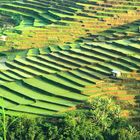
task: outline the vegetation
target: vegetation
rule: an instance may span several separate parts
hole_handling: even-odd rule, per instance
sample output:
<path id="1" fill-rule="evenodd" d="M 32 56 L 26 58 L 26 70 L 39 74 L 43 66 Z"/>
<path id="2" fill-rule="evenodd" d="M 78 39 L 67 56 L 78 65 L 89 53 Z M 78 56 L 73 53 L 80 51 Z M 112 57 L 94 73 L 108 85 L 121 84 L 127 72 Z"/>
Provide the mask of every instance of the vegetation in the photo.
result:
<path id="1" fill-rule="evenodd" d="M 140 119 L 139 108 L 140 102 L 139 98 L 140 90 L 140 46 L 140 34 L 139 30 L 140 24 L 140 4 L 139 0 L 122 0 L 120 1 L 108 0 L 23 0 L 0 0 L 0 108 L 1 113 L 0 132 L 1 139 L 16 140 L 21 139 L 26 140 L 39 139 L 54 139 L 58 140 L 64 139 L 83 140 L 87 139 L 104 140 L 135 140 L 139 139 L 139 134 L 137 130 L 140 130 Z M 117 100 L 116 105 L 109 99 L 104 99 L 109 96 Z M 116 71 L 120 72 L 121 76 L 113 76 Z M 101 99 L 91 100 L 96 97 L 102 97 Z M 122 111 L 120 111 L 118 104 L 122 107 Z M 131 122 L 136 128 L 131 127 Z M 125 116 L 128 120 L 125 119 L 121 116 Z"/>
<path id="2" fill-rule="evenodd" d="M 53 1 L 48 0 L 44 1 L 31 0 L 21 1 L 14 1 L 10 3 L 6 3 L 1 0 L 0 14 L 9 15 L 16 18 L 17 23 L 15 28 L 22 31 L 22 35 L 14 33 L 10 31 L 7 32 L 8 38 L 7 43 L 6 41 L 5 47 L 0 48 L 2 51 L 6 50 L 10 50 L 9 46 L 13 41 L 16 46 L 16 49 L 26 49 L 36 47 L 34 48 L 39 48 L 44 47 L 50 45 L 59 45 L 61 46 L 68 42 L 72 42 L 72 43 L 80 37 L 84 37 L 90 34 L 94 34 L 95 35 L 110 28 L 122 25 L 128 23 L 132 22 L 139 19 L 139 0 L 134 1 L 130 1 L 124 0 L 122 2 L 118 1 L 116 5 L 112 0 L 107 1 L 101 0 L 90 0 L 84 1 L 80 0 L 78 1 L 72 0 L 74 1 L 65 0 L 63 3 L 61 0 Z M 121 36 L 116 34 L 115 36 Z M 99 37 L 100 41 L 102 37 Z M 130 7 L 129 5 L 133 5 Z"/>
<path id="3" fill-rule="evenodd" d="M 7 140 L 46 140 L 44 139 L 53 140 L 86 140 L 84 139 L 91 140 L 139 140 L 140 136 L 138 132 L 135 128 L 131 126 L 125 118 L 121 117 L 121 111 L 119 106 L 115 105 L 115 104 L 111 99 L 97 98 L 96 99 L 86 102 L 78 107 L 78 110 L 67 113 L 62 117 L 52 118 L 27 118 L 26 116 L 20 117 L 14 117 L 6 116 L 5 120 L 4 125 L 6 125 L 6 136 Z M 4 136 L 4 132 L 1 126 L 0 136 L 2 137 Z M 1 117 L 2 122 L 1 123 L 3 122 L 2 118 Z"/>
<path id="4" fill-rule="evenodd" d="M 37 48 L 30 49 L 27 51 L 11 53 L 11 60 L 6 60 L 4 64 L 3 69 L 0 73 L 0 95 L 6 102 L 4 106 L 7 110 L 6 111 L 7 114 L 17 114 L 27 113 L 35 115 L 37 114 L 44 115 L 54 115 L 59 112 L 69 109 L 93 96 L 98 96 L 108 93 L 103 91 L 110 86 L 110 82 L 108 82 L 104 85 L 106 79 L 110 79 L 111 71 L 115 69 L 122 72 L 123 78 L 127 78 L 127 75 L 134 72 L 138 74 L 140 66 L 139 49 L 139 37 L 136 38 L 125 39 L 103 42 L 91 42 L 85 41 L 76 46 L 70 46 L 69 49 L 57 46 L 52 46 L 44 48 L 44 50 Z M 121 92 L 120 88 L 111 92 Z M 102 83 L 102 87 L 98 86 Z M 38 86 L 35 84 L 38 83 Z"/>

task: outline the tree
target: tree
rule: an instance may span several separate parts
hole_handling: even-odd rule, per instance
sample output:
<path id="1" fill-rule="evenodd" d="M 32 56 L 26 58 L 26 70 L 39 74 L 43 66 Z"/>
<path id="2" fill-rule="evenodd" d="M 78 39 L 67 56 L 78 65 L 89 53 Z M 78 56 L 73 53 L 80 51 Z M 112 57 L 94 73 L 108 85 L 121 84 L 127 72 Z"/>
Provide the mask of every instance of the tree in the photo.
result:
<path id="1" fill-rule="evenodd" d="M 84 103 L 79 106 L 77 106 L 77 110 L 66 113 L 63 116 L 59 117 L 55 117 L 51 118 L 45 117 L 30 118 L 25 116 L 21 117 L 9 117 L 7 116 L 6 122 L 7 126 L 9 126 L 7 130 L 7 140 L 139 140 L 140 138 L 139 132 L 133 127 L 129 124 L 129 122 L 126 118 L 122 118 L 121 115 L 121 110 L 119 106 L 115 104 L 115 102 L 110 99 L 101 98 L 97 98 L 92 100 L 91 100 Z M 3 137 L 1 134 L 0 136 Z"/>

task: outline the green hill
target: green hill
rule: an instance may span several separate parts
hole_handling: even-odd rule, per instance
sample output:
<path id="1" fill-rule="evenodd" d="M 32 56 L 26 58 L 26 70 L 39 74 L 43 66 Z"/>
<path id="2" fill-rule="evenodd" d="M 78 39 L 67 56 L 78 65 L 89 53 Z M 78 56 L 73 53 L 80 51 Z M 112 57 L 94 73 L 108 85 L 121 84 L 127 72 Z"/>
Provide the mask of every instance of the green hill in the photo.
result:
<path id="1" fill-rule="evenodd" d="M 6 36 L 6 42 L 1 39 L 0 44 L 0 106 L 5 108 L 6 114 L 11 115 L 20 115 L 27 114 L 33 116 L 39 115 L 44 116 L 50 116 L 61 115 L 63 112 L 75 109 L 75 106 L 80 104 L 84 101 L 97 96 L 114 96 L 120 104 L 127 106 L 128 104 L 127 100 L 130 100 L 130 105 L 139 104 L 138 95 L 134 94 L 133 95 L 131 90 L 124 87 L 132 87 L 135 89 L 133 93 L 139 93 L 140 53 L 140 17 L 139 13 L 140 9 L 140 4 L 139 0 L 132 1 L 128 0 L 117 1 L 109 0 L 106 1 L 100 0 L 27 0 L 25 1 L 1 1 L 0 8 L 0 29 L 1 33 L 0 37 Z M 121 78 L 112 79 L 112 70 L 118 71 L 122 74 Z M 124 111 L 132 111 L 132 108 L 124 107 Z M 134 117 L 139 117 L 139 113 L 134 111 Z M 129 84 L 134 81 L 133 85 Z M 139 88 L 135 88 L 137 84 Z"/>

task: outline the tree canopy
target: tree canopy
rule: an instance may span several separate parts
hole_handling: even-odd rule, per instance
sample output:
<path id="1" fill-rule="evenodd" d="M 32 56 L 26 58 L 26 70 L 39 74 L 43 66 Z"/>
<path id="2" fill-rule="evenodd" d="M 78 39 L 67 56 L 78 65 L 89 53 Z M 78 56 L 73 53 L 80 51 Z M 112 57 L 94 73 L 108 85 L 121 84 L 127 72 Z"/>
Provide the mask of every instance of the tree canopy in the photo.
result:
<path id="1" fill-rule="evenodd" d="M 139 140 L 140 138 L 138 131 L 133 127 L 130 124 L 127 119 L 122 117 L 121 114 L 121 110 L 119 106 L 114 103 L 111 99 L 96 98 L 94 100 L 86 102 L 83 104 L 77 107 L 77 110 L 71 111 L 69 112 L 64 114 L 63 117 L 49 118 L 40 117 L 36 118 L 18 117 L 6 117 L 6 136 L 8 140 L 47 140 L 101 140 Z M 2 138 L 4 134 L 2 126 L 3 120 L 1 115 L 1 131 L 0 135 Z"/>

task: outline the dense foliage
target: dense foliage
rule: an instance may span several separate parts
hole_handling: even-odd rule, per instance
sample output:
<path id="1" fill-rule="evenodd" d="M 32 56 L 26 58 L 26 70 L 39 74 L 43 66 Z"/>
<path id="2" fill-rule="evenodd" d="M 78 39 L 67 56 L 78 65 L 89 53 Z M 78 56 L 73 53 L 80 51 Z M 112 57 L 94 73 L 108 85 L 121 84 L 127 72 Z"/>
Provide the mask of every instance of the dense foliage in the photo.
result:
<path id="1" fill-rule="evenodd" d="M 0 136 L 2 137 L 6 136 L 8 140 L 63 140 L 136 140 L 140 139 L 139 133 L 136 129 L 129 125 L 128 120 L 125 119 L 120 116 L 121 111 L 119 106 L 115 105 L 113 101 L 109 99 L 104 99 L 100 98 L 102 99 L 94 99 L 93 101 L 84 103 L 84 104 L 78 107 L 78 110 L 67 113 L 62 117 L 50 118 L 38 118 L 16 117 L 5 117 L 5 115 L 1 115 Z M 4 133 L 3 128 L 5 128 L 5 132 Z M 3 124 L 4 121 L 4 125 Z"/>

